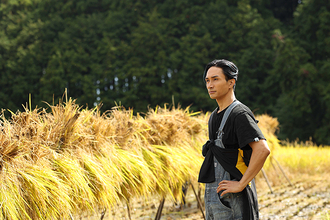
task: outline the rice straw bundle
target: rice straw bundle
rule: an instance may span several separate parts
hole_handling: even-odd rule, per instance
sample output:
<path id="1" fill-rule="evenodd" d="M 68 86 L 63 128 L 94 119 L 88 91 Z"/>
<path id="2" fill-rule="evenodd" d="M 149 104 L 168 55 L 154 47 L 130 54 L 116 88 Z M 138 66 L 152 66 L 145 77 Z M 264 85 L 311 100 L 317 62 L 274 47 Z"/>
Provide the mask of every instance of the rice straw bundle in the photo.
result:
<path id="1" fill-rule="evenodd" d="M 189 106 L 184 110 L 179 108 L 177 109 L 173 107 L 171 110 L 165 107 L 163 108 L 158 107 L 154 110 L 150 108 L 146 117 L 146 121 L 150 128 L 145 130 L 147 131 L 146 137 L 149 143 L 157 145 L 167 144 L 174 145 L 182 140 L 185 140 L 193 135 L 198 135 L 202 130 L 202 125 L 192 118 L 191 116 L 195 115 L 200 113 L 189 113 Z"/>
<path id="2" fill-rule="evenodd" d="M 271 151 L 271 152 L 275 150 L 276 150 L 276 148 L 280 147 L 279 141 L 275 133 L 278 131 L 279 127 L 279 123 L 277 119 L 278 118 L 274 118 L 266 114 L 264 114 L 262 115 L 256 116 L 256 119 L 259 120 L 258 126 L 259 126 L 262 131 L 264 135 L 267 140 L 267 143 Z"/>
<path id="3" fill-rule="evenodd" d="M 110 209 L 121 203 L 129 203 L 132 198 L 137 197 L 147 198 L 156 194 L 160 197 L 169 197 L 178 201 L 181 199 L 182 185 L 189 181 L 197 182 L 198 173 L 203 160 L 201 153 L 201 147 L 207 139 L 207 123 L 209 114 L 193 113 L 188 109 L 160 107 L 149 110 L 143 118 L 140 114 L 134 115 L 132 110 L 118 107 L 101 114 L 98 107 L 90 110 L 80 107 L 70 98 L 66 103 L 60 103 L 54 106 L 49 105 L 49 112 L 44 109 L 25 110 L 25 112 L 12 113 L 12 117 L 8 121 L 2 114 L 0 128 L 0 219 L 68 219 L 69 214 L 77 215 L 88 212 L 94 212 L 100 208 L 106 208 Z M 267 139 L 273 144 L 278 144 L 277 139 L 274 133 L 278 124 L 270 117 L 263 116 L 259 118 L 261 127 Z"/>

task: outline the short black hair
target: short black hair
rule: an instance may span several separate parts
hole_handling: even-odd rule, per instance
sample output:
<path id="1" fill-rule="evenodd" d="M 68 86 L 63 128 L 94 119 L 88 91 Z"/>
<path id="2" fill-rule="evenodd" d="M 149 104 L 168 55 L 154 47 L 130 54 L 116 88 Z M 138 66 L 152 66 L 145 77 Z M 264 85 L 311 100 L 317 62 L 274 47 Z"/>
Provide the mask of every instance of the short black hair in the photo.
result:
<path id="1" fill-rule="evenodd" d="M 235 83 L 237 81 L 238 77 L 238 69 L 236 65 L 232 62 L 224 59 L 216 59 L 207 64 L 205 68 L 203 76 L 203 80 L 205 81 L 205 79 L 208 69 L 214 66 L 222 69 L 227 81 L 230 79 L 235 79 Z"/>

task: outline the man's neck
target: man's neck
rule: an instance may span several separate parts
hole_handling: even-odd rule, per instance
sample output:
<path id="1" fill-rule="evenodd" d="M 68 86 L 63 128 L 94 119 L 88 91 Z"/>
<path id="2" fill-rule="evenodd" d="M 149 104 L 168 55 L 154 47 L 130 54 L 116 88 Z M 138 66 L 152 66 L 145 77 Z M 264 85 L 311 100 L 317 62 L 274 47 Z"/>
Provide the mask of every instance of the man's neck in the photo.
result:
<path id="1" fill-rule="evenodd" d="M 226 97 L 224 97 L 224 98 L 220 100 L 216 100 L 219 107 L 219 111 L 217 112 L 220 112 L 229 106 L 236 98 L 234 94 L 231 95 Z"/>

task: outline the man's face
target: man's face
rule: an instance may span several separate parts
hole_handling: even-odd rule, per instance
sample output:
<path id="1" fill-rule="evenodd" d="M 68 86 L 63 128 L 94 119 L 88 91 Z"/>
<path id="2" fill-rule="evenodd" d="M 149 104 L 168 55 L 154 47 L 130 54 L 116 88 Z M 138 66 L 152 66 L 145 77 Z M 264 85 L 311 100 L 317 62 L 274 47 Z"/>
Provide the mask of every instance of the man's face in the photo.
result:
<path id="1" fill-rule="evenodd" d="M 227 95 L 229 94 L 230 88 L 232 88 L 235 80 L 233 79 L 226 81 L 225 75 L 223 72 L 222 68 L 216 67 L 212 67 L 208 69 L 205 80 L 207 89 L 211 99 L 221 100 L 223 98 Z"/>

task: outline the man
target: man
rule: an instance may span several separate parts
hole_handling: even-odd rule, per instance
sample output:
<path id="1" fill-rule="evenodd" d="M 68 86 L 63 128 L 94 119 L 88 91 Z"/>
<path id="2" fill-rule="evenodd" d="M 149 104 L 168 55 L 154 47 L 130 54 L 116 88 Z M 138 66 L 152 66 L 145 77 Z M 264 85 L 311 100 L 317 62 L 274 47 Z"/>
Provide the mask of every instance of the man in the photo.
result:
<path id="1" fill-rule="evenodd" d="M 203 147 L 203 155 L 205 159 L 201 168 L 199 178 L 199 182 L 206 183 L 204 201 L 205 199 L 206 220 L 259 219 L 258 206 L 255 187 L 254 178 L 261 169 L 270 151 L 264 136 L 257 125 L 257 121 L 249 108 L 238 101 L 235 96 L 234 91 L 238 75 L 238 69 L 234 63 L 223 59 L 221 60 L 215 60 L 207 64 L 203 75 L 210 98 L 216 100 L 218 106 L 212 114 L 209 121 L 209 140 Z M 223 127 L 222 131 L 218 131 L 221 122 L 227 109 L 231 110 Z M 220 138 L 222 147 L 215 141 Z"/>

